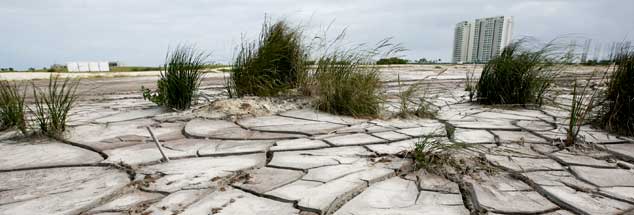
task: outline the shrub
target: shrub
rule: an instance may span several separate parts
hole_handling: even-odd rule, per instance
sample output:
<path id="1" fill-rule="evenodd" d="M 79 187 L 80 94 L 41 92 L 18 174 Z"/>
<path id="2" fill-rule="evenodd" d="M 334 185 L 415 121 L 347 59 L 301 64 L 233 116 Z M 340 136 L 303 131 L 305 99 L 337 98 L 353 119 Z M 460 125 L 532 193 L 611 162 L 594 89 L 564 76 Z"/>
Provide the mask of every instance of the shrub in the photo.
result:
<path id="1" fill-rule="evenodd" d="M 301 80 L 305 77 L 307 69 L 307 54 L 302 43 L 302 33 L 299 28 L 295 29 L 291 28 L 285 21 L 279 21 L 273 24 L 267 19 L 263 25 L 259 40 L 252 42 L 243 42 L 239 52 L 234 62 L 231 76 L 227 83 L 227 87 L 231 97 L 237 96 L 240 97 L 247 95 L 256 96 L 276 96 L 290 89 L 297 87 Z"/>
<path id="2" fill-rule="evenodd" d="M 24 88 L 24 92 L 20 93 L 20 88 L 17 83 L 11 83 L 8 81 L 0 80 L 0 130 L 3 130 L 7 128 L 16 127 L 24 134 L 26 134 L 26 127 L 25 109 L 24 100 L 26 92 L 26 88 Z"/>
<path id="3" fill-rule="evenodd" d="M 548 90 L 557 74 L 555 67 L 555 62 L 551 57 L 551 44 L 539 50 L 535 51 L 529 50 L 522 46 L 525 42 L 519 41 L 512 43 L 503 49 L 502 53 L 488 62 L 485 66 L 476 87 L 478 102 L 485 104 L 542 104 L 544 94 Z"/>
<path id="4" fill-rule="evenodd" d="M 399 64 L 407 64 L 408 62 L 408 60 L 403 59 L 396 57 L 393 57 L 389 58 L 383 58 L 377 61 L 376 64 L 378 65 L 382 65 Z"/>
<path id="5" fill-rule="evenodd" d="M 365 65 L 359 56 L 352 54 L 337 53 L 320 58 L 317 62 L 317 67 L 315 71 L 315 76 L 317 83 L 317 109 L 334 114 L 349 115 L 357 117 L 374 117 L 379 115 L 380 109 L 383 99 L 379 92 L 382 87 L 378 72 L 378 68 L 370 65 Z"/>
<path id="6" fill-rule="evenodd" d="M 618 133 L 623 135 L 634 136 L 634 52 L 630 50 L 616 57 L 616 63 L 615 68 L 608 81 L 608 85 L 606 97 L 606 101 L 603 106 L 603 111 L 600 122 L 607 130 Z"/>
<path id="7" fill-rule="evenodd" d="M 79 79 L 64 78 L 62 82 L 58 76 L 50 76 L 48 86 L 46 89 L 41 89 L 34 84 L 33 85 L 34 107 L 33 111 L 37 125 L 42 133 L 54 137 L 58 137 L 66 130 L 66 122 L 68 118 L 68 114 L 77 99 L 76 90 L 80 82 Z"/>
<path id="8" fill-rule="evenodd" d="M 200 82 L 204 74 L 203 71 L 209 55 L 204 52 L 198 50 L 192 46 L 178 46 L 176 49 L 167 55 L 165 63 L 160 74 L 160 78 L 157 82 L 157 91 L 153 92 L 143 87 L 142 88 L 144 98 L 149 100 L 159 105 L 174 109 L 183 110 L 189 108 L 196 97 Z"/>

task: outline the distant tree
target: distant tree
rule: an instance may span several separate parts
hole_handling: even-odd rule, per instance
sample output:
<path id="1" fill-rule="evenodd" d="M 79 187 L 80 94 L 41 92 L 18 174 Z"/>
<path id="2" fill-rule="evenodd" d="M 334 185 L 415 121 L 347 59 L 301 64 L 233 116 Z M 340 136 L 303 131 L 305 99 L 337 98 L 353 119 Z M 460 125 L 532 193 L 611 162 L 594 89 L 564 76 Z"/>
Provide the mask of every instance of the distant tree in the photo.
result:
<path id="1" fill-rule="evenodd" d="M 9 70 L 10 71 L 14 71 L 14 69 L 10 67 Z"/>
<path id="2" fill-rule="evenodd" d="M 384 58 L 377 61 L 376 64 L 380 65 L 397 64 L 407 64 L 408 62 L 408 60 L 395 57 L 390 57 L 392 58 Z"/>

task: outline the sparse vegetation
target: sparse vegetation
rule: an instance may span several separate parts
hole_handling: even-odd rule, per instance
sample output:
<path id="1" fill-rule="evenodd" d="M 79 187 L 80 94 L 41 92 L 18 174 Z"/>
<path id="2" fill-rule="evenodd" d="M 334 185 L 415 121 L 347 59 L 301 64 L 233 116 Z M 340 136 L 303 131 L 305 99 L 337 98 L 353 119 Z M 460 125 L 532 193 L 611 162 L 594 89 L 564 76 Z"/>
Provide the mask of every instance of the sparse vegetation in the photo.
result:
<path id="1" fill-rule="evenodd" d="M 613 72 L 609 78 L 606 96 L 606 101 L 603 106 L 602 111 L 602 115 L 599 120 L 601 125 L 609 131 L 624 135 L 634 136 L 634 51 L 629 50 L 616 57 L 616 64 Z"/>
<path id="2" fill-rule="evenodd" d="M 552 49 L 552 45 L 547 45 L 539 50 L 533 51 L 524 46 L 525 41 L 517 41 L 504 48 L 501 54 L 488 62 L 485 66 L 476 87 L 477 93 L 477 102 L 484 104 L 536 104 L 541 105 L 543 100 L 544 95 L 550 87 L 554 79 L 557 75 L 556 63 L 551 54 Z"/>
<path id="3" fill-rule="evenodd" d="M 168 54 L 160 75 L 160 78 L 157 82 L 157 89 L 155 93 L 146 88 L 142 87 L 143 94 L 144 98 L 149 100 L 159 105 L 179 110 L 183 110 L 189 108 L 196 97 L 200 82 L 203 76 L 203 70 L 209 57 L 205 52 L 197 50 L 194 46 L 178 46 L 175 50 Z"/>
<path id="4" fill-rule="evenodd" d="M 18 83 L 12 83 L 8 81 L 4 80 L 0 80 L 0 130 L 14 127 L 19 129 L 23 134 L 26 134 L 27 125 L 26 121 L 25 106 L 24 99 L 25 101 L 26 88 L 21 92 L 20 87 Z"/>
<path id="5" fill-rule="evenodd" d="M 397 57 L 393 57 L 389 58 L 384 58 L 380 59 L 375 63 L 378 65 L 383 65 L 400 64 L 407 64 L 408 62 L 408 60 L 399 58 Z"/>
<path id="6" fill-rule="evenodd" d="M 398 76 L 397 81 L 399 89 L 397 96 L 400 102 L 400 110 L 397 116 L 404 118 L 408 118 L 412 116 L 416 116 L 422 118 L 431 118 L 435 116 L 436 112 L 432 110 L 430 106 L 427 102 L 425 98 L 426 94 L 426 90 L 422 88 L 422 82 L 417 82 L 412 84 L 403 90 L 403 84 L 400 79 L 400 76 Z M 409 105 L 411 104 L 413 99 L 417 92 L 419 92 L 418 102 L 416 108 L 412 110 Z"/>
<path id="7" fill-rule="evenodd" d="M 588 84 L 580 88 L 576 80 L 575 80 L 573 84 L 572 99 L 569 118 L 566 138 L 565 142 L 565 146 L 571 146 L 576 144 L 581 127 L 586 121 L 592 113 L 599 90 L 593 90 L 589 88 L 592 77 L 590 77 L 587 81 Z"/>
<path id="8" fill-rule="evenodd" d="M 469 101 L 472 102 L 477 91 L 476 87 L 477 87 L 475 80 L 475 65 L 472 70 L 466 72 L 465 87 L 465 91 L 469 92 Z"/>
<path id="9" fill-rule="evenodd" d="M 76 89 L 80 82 L 80 79 L 75 79 L 67 78 L 60 80 L 59 76 L 51 76 L 49 79 L 49 83 L 47 89 L 41 89 L 34 84 L 33 85 L 34 107 L 32 111 L 35 116 L 35 120 L 41 132 L 46 135 L 53 137 L 59 137 L 65 130 L 69 112 L 73 106 L 77 98 Z"/>
<path id="10" fill-rule="evenodd" d="M 299 28 L 291 28 L 287 22 L 283 21 L 279 21 L 273 24 L 267 19 L 263 24 L 261 33 L 259 39 L 253 42 L 243 42 L 234 63 L 231 76 L 227 82 L 227 87 L 231 97 L 240 97 L 248 95 L 253 96 L 276 96 L 290 89 L 297 87 L 302 79 L 306 77 L 307 69 L 307 54 L 302 43 L 302 33 Z"/>
<path id="11" fill-rule="evenodd" d="M 415 163 L 417 169 L 421 169 L 421 168 L 433 173 L 438 173 L 447 166 L 451 167 L 455 167 L 459 166 L 456 160 L 452 158 L 452 151 L 460 149 L 467 148 L 467 145 L 460 143 L 443 142 L 441 139 L 430 137 L 423 137 L 419 138 L 415 145 L 414 151 L 412 153 Z"/>

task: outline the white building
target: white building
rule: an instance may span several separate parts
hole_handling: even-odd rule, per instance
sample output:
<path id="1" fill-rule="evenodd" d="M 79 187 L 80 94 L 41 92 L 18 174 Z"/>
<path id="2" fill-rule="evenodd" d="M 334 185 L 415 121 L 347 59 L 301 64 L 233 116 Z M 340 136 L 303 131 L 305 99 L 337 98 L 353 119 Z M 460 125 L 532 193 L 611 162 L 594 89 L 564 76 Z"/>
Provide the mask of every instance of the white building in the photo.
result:
<path id="1" fill-rule="evenodd" d="M 505 16 L 494 17 L 477 19 L 474 21 L 466 21 L 460 22 L 456 25 L 454 37 L 453 58 L 453 63 L 469 63 L 473 62 L 480 63 L 485 63 L 489 60 L 494 57 L 505 47 L 510 43 L 512 39 L 513 17 Z"/>
<path id="2" fill-rule="evenodd" d="M 473 48 L 473 41 L 474 27 L 473 29 L 474 22 L 464 21 L 457 24 L 455 30 L 454 38 L 453 57 L 453 62 L 458 63 L 471 62 L 471 55 Z"/>
<path id="3" fill-rule="evenodd" d="M 70 72 L 109 72 L 110 70 L 109 66 L 109 62 L 105 61 L 101 62 L 71 62 L 67 63 L 67 70 Z"/>

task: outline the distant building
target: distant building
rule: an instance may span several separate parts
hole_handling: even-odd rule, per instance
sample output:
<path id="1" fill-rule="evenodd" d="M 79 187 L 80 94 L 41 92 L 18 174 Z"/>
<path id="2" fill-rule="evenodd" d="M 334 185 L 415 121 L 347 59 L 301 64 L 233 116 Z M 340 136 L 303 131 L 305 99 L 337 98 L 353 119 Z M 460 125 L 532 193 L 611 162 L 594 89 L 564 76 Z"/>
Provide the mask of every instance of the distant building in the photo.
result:
<path id="1" fill-rule="evenodd" d="M 473 41 L 474 39 L 473 35 L 474 33 L 474 22 L 462 21 L 464 22 L 459 22 L 456 26 L 454 36 L 453 59 L 453 63 L 458 63 L 471 62 L 472 60 Z"/>
<path id="2" fill-rule="evenodd" d="M 494 17 L 477 19 L 474 21 L 467 21 L 459 22 L 455 28 L 453 52 L 453 63 L 485 63 L 500 53 L 499 52 L 510 43 L 512 39 L 513 17 L 505 16 Z"/>
<path id="3" fill-rule="evenodd" d="M 108 72 L 110 71 L 109 62 L 105 61 L 100 61 L 102 62 L 71 62 L 67 63 L 66 67 L 69 72 Z"/>

